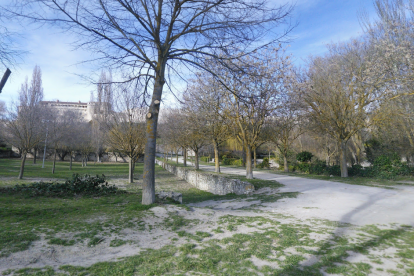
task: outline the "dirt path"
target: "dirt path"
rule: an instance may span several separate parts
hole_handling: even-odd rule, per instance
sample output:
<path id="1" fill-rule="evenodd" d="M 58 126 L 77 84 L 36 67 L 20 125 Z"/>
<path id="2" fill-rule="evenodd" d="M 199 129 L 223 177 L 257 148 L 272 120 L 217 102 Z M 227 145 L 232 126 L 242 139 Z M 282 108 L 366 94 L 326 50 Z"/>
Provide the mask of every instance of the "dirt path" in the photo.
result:
<path id="1" fill-rule="evenodd" d="M 396 223 L 414 226 L 414 187 L 408 186 L 400 186 L 395 189 L 391 189 L 354 185 L 329 181 L 288 176 L 262 171 L 254 171 L 254 178 L 269 180 L 274 180 L 286 186 L 280 189 L 281 192 L 299 192 L 301 193 L 297 198 L 287 199 L 278 202 L 277 206 L 267 207 L 270 212 L 272 207 L 276 211 L 295 216 L 299 218 L 308 218 L 315 217 L 359 225 Z M 236 168 L 221 167 L 221 172 L 226 174 L 245 175 L 245 170 Z M 200 169 L 208 171 L 214 171 L 214 166 L 200 165 Z M 302 207 L 308 207 L 318 210 L 305 209 Z"/>

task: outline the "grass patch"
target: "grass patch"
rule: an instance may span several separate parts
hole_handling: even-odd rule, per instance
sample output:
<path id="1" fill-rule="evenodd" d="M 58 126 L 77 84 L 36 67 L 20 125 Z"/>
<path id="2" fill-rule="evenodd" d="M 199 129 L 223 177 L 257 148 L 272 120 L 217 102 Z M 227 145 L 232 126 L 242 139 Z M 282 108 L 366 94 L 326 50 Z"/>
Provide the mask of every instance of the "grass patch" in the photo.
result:
<path id="1" fill-rule="evenodd" d="M 32 197 L 17 193 L 18 194 L 0 194 L 0 240 L 0 256 L 6 256 L 11 253 L 28 249 L 32 242 L 38 240 L 41 233 L 46 234 L 46 239 L 50 244 L 69 245 L 87 240 L 91 246 L 97 244 L 97 237 L 108 238 L 126 228 L 132 228 L 138 230 L 144 230 L 140 218 L 144 216 L 145 211 L 157 205 L 140 205 L 140 193 L 131 193 L 115 194 L 97 197 L 82 197 L 58 198 L 38 196 Z M 58 237 L 59 233 L 77 233 L 72 240 L 65 240 Z"/>
<path id="2" fill-rule="evenodd" d="M 68 179 L 74 174 L 78 174 L 83 175 L 87 174 L 94 175 L 101 175 L 103 174 L 109 177 L 117 177 L 128 178 L 128 163 L 97 163 L 89 162 L 86 167 L 82 167 L 80 162 L 73 162 L 72 170 L 69 170 L 69 161 L 57 161 L 54 175 L 52 172 L 53 161 L 46 161 L 44 169 L 42 166 L 42 162 L 38 160 L 37 164 L 33 164 L 32 160 L 28 159 L 25 164 L 24 178 L 35 178 L 58 179 Z M 9 159 L 0 159 L 0 177 L 17 177 L 19 173 L 21 159 Z M 135 171 L 138 175 L 142 175 L 143 163 L 137 163 Z"/>
<path id="3" fill-rule="evenodd" d="M 412 257 L 409 250 L 413 250 L 413 245 L 406 242 L 413 238 L 414 230 L 410 227 L 402 227 L 391 229 L 381 229 L 376 226 L 370 226 L 359 228 L 355 231 L 366 234 L 359 240 L 354 240 L 347 236 L 339 236 L 335 234 L 338 223 L 322 220 L 317 223 L 313 221 L 304 221 L 296 223 L 282 223 L 274 219 L 262 217 L 226 216 L 219 217 L 219 233 L 236 229 L 239 225 L 251 225 L 257 227 L 256 231 L 249 233 L 236 233 L 221 239 L 213 238 L 209 232 L 199 231 L 191 233 L 185 230 L 176 231 L 179 237 L 187 238 L 188 242 L 178 246 L 168 245 L 158 249 L 150 249 L 142 250 L 138 255 L 124 258 L 119 261 L 97 263 L 89 267 L 63 265 L 58 269 L 68 275 L 183 275 L 188 274 L 217 275 L 319 275 L 326 273 L 344 275 L 365 275 L 385 270 L 378 261 L 379 256 L 374 257 L 372 262 L 350 262 L 346 260 L 352 252 L 367 255 L 372 248 L 376 250 L 382 246 L 408 249 L 393 257 L 402 260 Z M 34 269 L 30 268 L 6 272 L 15 275 L 62 275 L 54 270 L 47 267 Z M 397 268 L 388 273 L 399 275 L 410 275 L 412 268 L 399 262 Z M 324 233 L 328 237 L 316 240 L 312 234 L 316 232 Z M 110 243 L 117 247 L 127 242 L 121 240 L 114 240 Z M 317 259 L 312 264 L 305 264 L 310 255 Z M 258 265 L 253 259 L 258 259 L 270 265 Z M 186 229 L 192 227 L 188 222 Z M 169 227 L 174 228 L 174 222 Z"/>
<path id="4" fill-rule="evenodd" d="M 316 179 L 329 181 L 338 182 L 354 185 L 358 185 L 375 187 L 379 187 L 391 189 L 397 185 L 414 185 L 414 178 L 409 176 L 398 176 L 395 180 L 391 180 L 376 178 L 353 176 L 345 178 L 340 177 L 336 176 L 332 176 L 308 174 L 297 172 L 287 172 L 289 173 L 273 169 L 271 170 L 264 170 L 267 172 L 282 175 L 294 176 L 299 177 L 312 179 Z"/>
<path id="5" fill-rule="evenodd" d="M 70 240 L 58 238 L 51 238 L 48 243 L 50 244 L 66 246 L 71 246 L 75 244 L 77 242 L 74 240 Z"/>

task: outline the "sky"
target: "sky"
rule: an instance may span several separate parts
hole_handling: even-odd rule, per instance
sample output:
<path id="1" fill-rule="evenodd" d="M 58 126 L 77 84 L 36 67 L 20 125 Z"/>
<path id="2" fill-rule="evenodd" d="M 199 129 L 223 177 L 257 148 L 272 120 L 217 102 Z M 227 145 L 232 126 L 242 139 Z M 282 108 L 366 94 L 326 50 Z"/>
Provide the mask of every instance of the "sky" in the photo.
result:
<path id="1" fill-rule="evenodd" d="M 42 76 L 44 92 L 44 100 L 77 101 L 89 102 L 90 94 L 96 87 L 78 76 L 84 75 L 98 78 L 100 68 L 94 68 L 92 64 L 83 62 L 90 58 L 90 54 L 84 50 L 75 50 L 71 44 L 75 38 L 67 33 L 63 33 L 58 29 L 54 29 L 49 26 L 40 27 L 30 26 L 22 26 L 14 22 L 8 22 L 6 27 L 17 32 L 20 36 L 17 41 L 20 48 L 27 52 L 15 67 L 11 68 L 12 73 L 0 96 L 0 100 L 9 103 L 17 98 L 19 89 L 26 77 L 30 78 L 35 65 L 39 65 L 42 71 Z M 323 54 L 326 50 L 326 44 L 346 41 L 363 33 L 358 18 L 358 13 L 364 11 L 372 18 L 376 17 L 372 0 L 296 0 L 294 10 L 292 14 L 292 22 L 298 22 L 297 26 L 289 35 L 290 41 L 284 45 L 288 47 L 287 53 L 292 55 L 294 62 L 298 65 L 306 64 L 306 59 L 311 55 L 315 56 Z M 0 0 L 0 5 L 4 5 L 10 0 Z M 166 101 L 173 101 L 173 97 L 167 95 Z M 283 4 L 283 0 L 272 0 Z M 0 72 L 1 77 L 4 72 Z"/>

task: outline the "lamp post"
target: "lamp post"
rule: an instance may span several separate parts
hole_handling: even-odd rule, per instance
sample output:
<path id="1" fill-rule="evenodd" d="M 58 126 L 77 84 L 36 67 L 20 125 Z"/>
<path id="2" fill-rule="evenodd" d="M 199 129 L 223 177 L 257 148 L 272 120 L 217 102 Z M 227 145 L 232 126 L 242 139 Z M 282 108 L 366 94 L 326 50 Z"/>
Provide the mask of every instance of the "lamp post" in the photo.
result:
<path id="1" fill-rule="evenodd" d="M 47 142 L 48 130 L 48 125 L 46 125 L 46 134 L 45 143 L 44 150 L 43 159 L 42 168 L 44 168 L 45 161 L 46 149 Z M 47 120 L 46 122 L 48 122 Z"/>

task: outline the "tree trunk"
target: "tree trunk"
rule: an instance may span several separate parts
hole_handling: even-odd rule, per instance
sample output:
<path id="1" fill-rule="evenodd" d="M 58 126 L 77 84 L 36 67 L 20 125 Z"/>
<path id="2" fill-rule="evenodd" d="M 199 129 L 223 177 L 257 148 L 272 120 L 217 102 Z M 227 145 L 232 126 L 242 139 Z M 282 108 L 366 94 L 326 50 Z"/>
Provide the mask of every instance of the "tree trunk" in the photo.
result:
<path id="1" fill-rule="evenodd" d="M 56 158 L 57 152 L 56 147 L 54 151 L 54 156 L 52 170 L 52 174 L 56 173 L 55 172 L 55 170 Z"/>
<path id="2" fill-rule="evenodd" d="M 183 149 L 183 157 L 184 161 L 183 162 L 184 166 L 187 166 L 187 149 Z"/>
<path id="3" fill-rule="evenodd" d="M 164 161 L 163 159 L 164 163 L 165 164 L 168 160 L 167 161 L 167 156 L 164 150 L 163 157 Z M 164 167 L 165 167 L 165 166 L 164 165 Z"/>
<path id="4" fill-rule="evenodd" d="M 194 161 L 194 165 L 196 170 L 200 169 L 199 168 L 199 163 L 198 150 L 193 152 L 195 153 Z"/>
<path id="5" fill-rule="evenodd" d="M 246 157 L 247 148 L 243 146 L 242 157 L 242 166 L 245 167 L 246 167 L 246 165 L 247 155 Z"/>
<path id="6" fill-rule="evenodd" d="M 147 116 L 146 127 L 146 139 L 145 154 L 144 163 L 142 191 L 142 204 L 146 205 L 151 204 L 155 202 L 155 164 L 156 142 L 157 127 L 160 104 L 164 82 L 164 76 L 165 64 L 160 64 L 162 67 L 157 74 L 155 79 L 152 100 Z"/>
<path id="7" fill-rule="evenodd" d="M 326 162 L 326 166 L 330 166 L 330 151 L 328 146 L 327 151 Z"/>
<path id="8" fill-rule="evenodd" d="M 37 148 L 34 148 L 33 157 L 34 157 L 33 160 L 33 164 L 36 164 L 37 156 Z"/>
<path id="9" fill-rule="evenodd" d="M 284 172 L 289 172 L 289 169 L 287 157 L 287 152 L 285 152 L 283 153 L 284 163 Z"/>
<path id="10" fill-rule="evenodd" d="M 63 151 L 60 153 L 62 154 L 58 154 L 59 159 L 60 161 L 64 161 L 65 158 L 68 153 L 69 152 Z"/>
<path id="11" fill-rule="evenodd" d="M 70 170 L 72 170 L 72 154 L 70 154 Z"/>
<path id="12" fill-rule="evenodd" d="M 178 147 L 176 150 L 176 164 L 178 164 Z"/>
<path id="13" fill-rule="evenodd" d="M 214 146 L 215 162 L 215 172 L 218 173 L 220 172 L 219 154 L 218 146 L 216 142 L 214 140 L 213 144 Z"/>
<path id="14" fill-rule="evenodd" d="M 249 179 L 253 179 L 252 161 L 252 154 L 250 146 L 246 146 L 246 178 Z"/>
<path id="15" fill-rule="evenodd" d="M 254 162 L 253 162 L 255 170 L 257 167 L 257 156 L 256 147 L 253 149 L 254 153 Z"/>
<path id="16" fill-rule="evenodd" d="M 26 153 L 23 153 L 23 154 L 21 162 L 20 170 L 19 172 L 18 179 L 22 179 L 23 177 L 24 170 L 26 158 Z"/>
<path id="17" fill-rule="evenodd" d="M 346 158 L 346 141 L 341 141 L 340 146 L 341 150 L 340 155 L 340 163 L 341 173 L 341 177 L 348 177 L 347 161 Z"/>
<path id="18" fill-rule="evenodd" d="M 129 163 L 129 183 L 133 183 L 133 162 L 132 158 L 130 158 Z"/>

